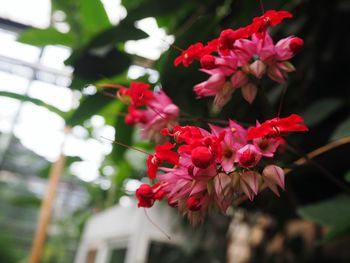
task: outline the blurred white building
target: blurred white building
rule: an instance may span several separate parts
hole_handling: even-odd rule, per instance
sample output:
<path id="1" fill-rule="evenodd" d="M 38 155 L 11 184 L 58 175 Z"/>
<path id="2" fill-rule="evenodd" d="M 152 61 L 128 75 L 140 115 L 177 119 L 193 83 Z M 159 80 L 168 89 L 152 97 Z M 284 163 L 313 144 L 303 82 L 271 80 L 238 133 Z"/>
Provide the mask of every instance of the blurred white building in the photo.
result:
<path id="1" fill-rule="evenodd" d="M 179 220 L 180 218 L 174 209 L 158 204 L 146 211 L 140 208 L 138 209 L 136 203 L 131 203 L 133 204 L 126 207 L 120 206 L 116 206 L 95 215 L 88 221 L 85 227 L 75 261 L 75 263 L 165 263 L 180 262 L 184 252 L 182 249 L 186 244 L 186 236 Z"/>

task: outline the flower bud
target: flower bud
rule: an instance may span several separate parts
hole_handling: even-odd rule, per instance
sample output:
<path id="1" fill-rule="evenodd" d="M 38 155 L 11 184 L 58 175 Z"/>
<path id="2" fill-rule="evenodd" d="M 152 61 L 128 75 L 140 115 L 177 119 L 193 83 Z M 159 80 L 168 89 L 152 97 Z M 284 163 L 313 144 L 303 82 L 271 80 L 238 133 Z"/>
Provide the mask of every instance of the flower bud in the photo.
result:
<path id="1" fill-rule="evenodd" d="M 295 54 L 299 52 L 300 52 L 304 45 L 304 41 L 300 38 L 298 37 L 294 37 L 290 42 L 289 47 L 291 51 Z"/>
<path id="2" fill-rule="evenodd" d="M 188 198 L 186 202 L 187 208 L 192 211 L 197 211 L 201 208 L 200 199 L 192 196 Z"/>
<path id="3" fill-rule="evenodd" d="M 191 154 L 191 158 L 193 163 L 196 167 L 204 169 L 208 168 L 213 160 L 213 156 L 212 154 L 207 147 L 201 146 L 199 146 L 192 150 Z"/>
<path id="4" fill-rule="evenodd" d="M 247 145 L 239 150 L 238 151 L 239 165 L 245 168 L 251 168 L 257 165 L 261 158 L 261 154 L 253 145 L 249 144 Z"/>
<path id="5" fill-rule="evenodd" d="M 139 202 L 138 205 L 138 207 L 152 207 L 154 203 L 155 199 L 153 197 L 153 190 L 151 186 L 147 184 L 142 184 L 136 191 L 136 196 Z"/>
<path id="6" fill-rule="evenodd" d="M 210 70 L 210 69 L 214 69 L 216 67 L 215 58 L 214 56 L 210 55 L 205 55 L 200 59 L 200 63 L 202 67 L 202 68 Z"/>

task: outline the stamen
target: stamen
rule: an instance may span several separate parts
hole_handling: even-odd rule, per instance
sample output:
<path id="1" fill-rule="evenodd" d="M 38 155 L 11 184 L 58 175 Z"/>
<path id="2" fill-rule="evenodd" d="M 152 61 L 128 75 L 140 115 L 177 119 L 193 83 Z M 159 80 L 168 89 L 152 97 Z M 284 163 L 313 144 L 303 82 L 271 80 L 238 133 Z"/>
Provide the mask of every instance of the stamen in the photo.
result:
<path id="1" fill-rule="evenodd" d="M 184 51 L 184 50 L 177 46 L 166 41 L 165 39 L 160 39 L 163 41 L 167 44 L 173 48 L 178 50 L 182 52 Z"/>
<path id="2" fill-rule="evenodd" d="M 105 95 L 109 97 L 118 99 L 118 97 L 117 96 L 110 93 L 109 92 L 101 91 L 101 94 Z"/>
<path id="3" fill-rule="evenodd" d="M 163 229 L 162 229 L 156 224 L 155 223 L 149 216 L 146 209 L 144 209 L 144 212 L 146 217 L 153 226 L 155 227 L 169 239 L 167 240 L 171 240 L 170 234 L 169 236 Z"/>
<path id="4" fill-rule="evenodd" d="M 275 136 L 280 136 L 280 128 L 276 126 L 273 126 L 272 128 L 275 133 Z"/>
<path id="5" fill-rule="evenodd" d="M 118 84 L 97 84 L 94 86 L 104 88 L 115 88 L 120 89 L 127 88 L 123 86 Z"/>
<path id="6" fill-rule="evenodd" d="M 123 143 L 109 139 L 103 136 L 100 136 L 100 138 L 104 139 L 111 142 L 124 147 L 130 149 L 143 153 L 147 155 L 151 155 L 151 154 L 147 152 L 132 146 L 127 145 Z"/>

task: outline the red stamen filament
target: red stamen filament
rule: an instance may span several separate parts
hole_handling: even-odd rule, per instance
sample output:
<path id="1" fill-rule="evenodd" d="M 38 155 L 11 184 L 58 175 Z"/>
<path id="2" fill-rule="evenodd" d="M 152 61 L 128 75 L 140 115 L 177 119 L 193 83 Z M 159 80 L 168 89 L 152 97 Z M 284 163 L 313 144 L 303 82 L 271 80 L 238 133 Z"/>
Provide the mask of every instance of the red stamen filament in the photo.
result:
<path id="1" fill-rule="evenodd" d="M 175 49 L 179 50 L 179 51 L 183 52 L 184 50 L 177 46 L 173 44 L 168 43 L 165 39 L 160 39 L 170 46 Z"/>
<path id="2" fill-rule="evenodd" d="M 128 149 L 130 149 L 143 153 L 147 155 L 151 155 L 151 154 L 147 152 L 132 146 L 130 146 L 120 142 L 112 140 L 102 136 L 99 137 L 101 138 L 111 142 L 124 147 Z"/>
<path id="3" fill-rule="evenodd" d="M 163 229 L 162 229 L 156 224 L 155 223 L 149 216 L 146 209 L 144 209 L 144 212 L 146 217 L 153 226 L 155 227 L 169 239 L 167 240 L 171 240 L 170 234 L 169 236 Z"/>

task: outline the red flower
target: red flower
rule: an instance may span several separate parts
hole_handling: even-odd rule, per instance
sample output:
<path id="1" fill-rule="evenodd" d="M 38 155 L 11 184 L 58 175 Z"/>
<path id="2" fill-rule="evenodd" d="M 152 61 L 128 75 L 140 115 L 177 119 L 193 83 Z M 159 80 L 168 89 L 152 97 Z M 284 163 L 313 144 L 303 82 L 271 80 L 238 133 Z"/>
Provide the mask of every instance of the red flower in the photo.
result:
<path id="1" fill-rule="evenodd" d="M 129 106 L 128 110 L 128 114 L 125 117 L 125 123 L 128 125 L 134 125 L 136 123 L 143 123 L 145 122 L 144 118 L 145 119 L 143 112 L 137 109 L 133 106 Z"/>
<path id="2" fill-rule="evenodd" d="M 131 82 L 131 84 L 130 88 L 128 88 L 122 89 L 118 92 L 119 96 L 130 96 L 132 105 L 136 106 L 148 105 L 149 103 L 153 98 L 153 92 L 149 90 L 151 86 L 148 84 L 140 82 Z"/>
<path id="3" fill-rule="evenodd" d="M 260 125 L 260 126 L 249 129 L 247 136 L 247 140 L 252 140 L 252 139 L 265 137 L 266 138 L 274 138 L 279 137 L 284 134 L 290 132 L 304 131 L 308 131 L 307 127 L 304 123 L 304 121 L 302 117 L 296 114 L 293 114 L 288 117 L 284 118 L 276 118 L 268 120 Z"/>
<path id="4" fill-rule="evenodd" d="M 174 65 L 177 66 L 181 64 L 181 63 L 186 67 L 187 67 L 195 60 L 199 60 L 202 56 L 202 52 L 203 54 L 204 47 L 202 43 L 197 43 L 188 47 L 188 49 L 184 50 L 181 55 L 176 58 L 174 62 Z"/>
<path id="5" fill-rule="evenodd" d="M 155 200 L 153 197 L 153 191 L 151 186 L 147 184 L 142 184 L 136 191 L 136 196 L 139 202 L 138 205 L 138 207 L 152 207 L 155 201 Z"/>
<path id="6" fill-rule="evenodd" d="M 207 148 L 209 147 L 200 146 L 195 148 L 191 151 L 191 159 L 194 165 L 197 167 L 204 169 L 208 168 L 210 165 L 214 160 L 214 156 L 212 152 Z"/>
<path id="7" fill-rule="evenodd" d="M 168 142 L 167 142 L 162 145 L 160 145 L 156 146 L 156 152 L 154 155 L 150 155 L 148 158 L 147 162 L 148 170 L 148 174 L 150 179 L 155 179 L 156 177 L 156 173 L 158 169 L 159 166 L 163 164 L 163 162 L 166 162 L 174 165 L 178 164 L 179 158 L 178 154 L 175 152 L 171 151 L 175 146 L 175 144 L 172 144 Z"/>
<path id="8" fill-rule="evenodd" d="M 162 189 L 162 185 L 158 183 L 153 186 L 151 186 L 147 184 L 142 184 L 136 191 L 136 196 L 139 202 L 137 207 L 152 207 L 155 201 L 156 200 L 160 200 L 164 197 L 166 193 Z"/>
<path id="9" fill-rule="evenodd" d="M 219 37 L 219 47 L 220 51 L 225 53 L 226 52 L 233 49 L 233 46 L 236 40 L 243 39 L 248 37 L 251 36 L 250 28 L 248 27 L 244 27 L 236 30 L 228 29 L 222 31 Z"/>
<path id="10" fill-rule="evenodd" d="M 199 128 L 194 126 L 174 126 L 171 132 L 168 128 L 164 128 L 161 133 L 165 136 L 169 136 L 174 137 L 175 142 L 178 143 L 186 142 L 187 144 L 191 144 L 195 140 L 202 139 L 203 137 Z"/>
<path id="11" fill-rule="evenodd" d="M 288 18 L 292 18 L 293 16 L 290 12 L 286 11 L 280 11 L 270 10 L 266 12 L 262 15 L 262 16 L 254 18 L 252 23 L 249 27 L 251 31 L 251 33 L 260 33 L 264 32 L 267 28 L 271 26 L 275 26 L 281 23 L 284 19 Z"/>

